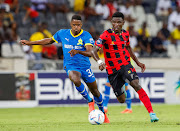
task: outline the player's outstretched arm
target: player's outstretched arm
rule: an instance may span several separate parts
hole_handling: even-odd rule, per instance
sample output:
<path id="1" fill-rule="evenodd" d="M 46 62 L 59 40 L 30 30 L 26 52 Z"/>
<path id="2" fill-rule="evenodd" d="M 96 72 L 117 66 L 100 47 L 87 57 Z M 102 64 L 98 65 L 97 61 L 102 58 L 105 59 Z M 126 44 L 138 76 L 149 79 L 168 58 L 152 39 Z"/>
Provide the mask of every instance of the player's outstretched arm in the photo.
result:
<path id="1" fill-rule="evenodd" d="M 99 68 L 101 71 L 105 69 L 106 67 L 105 63 L 101 60 L 100 59 L 97 53 L 99 50 L 95 45 L 91 51 L 91 55 L 94 59 L 97 63 L 98 61 L 99 67 Z"/>
<path id="2" fill-rule="evenodd" d="M 130 46 L 126 46 L 126 48 L 130 54 L 131 57 L 141 69 L 142 74 L 145 70 L 146 69 L 145 64 L 144 64 L 140 62 L 139 61 L 137 57 L 135 55 L 131 47 Z"/>
<path id="3" fill-rule="evenodd" d="M 46 38 L 41 40 L 35 41 L 21 40 L 20 43 L 24 45 L 46 45 L 51 44 L 55 42 L 52 38 Z"/>

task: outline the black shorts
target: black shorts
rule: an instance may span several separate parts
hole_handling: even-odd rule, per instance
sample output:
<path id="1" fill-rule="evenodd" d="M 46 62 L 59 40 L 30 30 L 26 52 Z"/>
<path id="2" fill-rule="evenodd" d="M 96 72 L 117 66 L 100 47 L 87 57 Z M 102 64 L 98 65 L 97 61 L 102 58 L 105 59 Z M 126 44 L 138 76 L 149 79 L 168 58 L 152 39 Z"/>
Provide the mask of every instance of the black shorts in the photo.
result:
<path id="1" fill-rule="evenodd" d="M 115 73 L 112 74 L 108 76 L 108 78 L 110 82 L 110 83 L 112 86 L 114 92 L 116 96 L 117 97 L 123 94 L 124 93 L 124 89 L 123 86 L 126 82 L 127 83 L 129 84 L 132 80 L 139 79 L 137 74 L 134 68 L 131 64 L 129 64 L 125 66 L 121 66 L 123 67 Z"/>

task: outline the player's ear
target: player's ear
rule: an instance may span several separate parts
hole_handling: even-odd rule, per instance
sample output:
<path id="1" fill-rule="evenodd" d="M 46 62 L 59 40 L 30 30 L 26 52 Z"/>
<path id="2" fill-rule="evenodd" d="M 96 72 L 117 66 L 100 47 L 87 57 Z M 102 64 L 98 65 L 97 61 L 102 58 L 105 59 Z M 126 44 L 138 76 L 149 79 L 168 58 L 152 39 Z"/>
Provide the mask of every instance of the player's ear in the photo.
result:
<path id="1" fill-rule="evenodd" d="M 125 20 L 123 20 L 123 26 L 125 24 Z"/>
<path id="2" fill-rule="evenodd" d="M 72 28 L 72 22 L 71 20 L 70 25 Z"/>

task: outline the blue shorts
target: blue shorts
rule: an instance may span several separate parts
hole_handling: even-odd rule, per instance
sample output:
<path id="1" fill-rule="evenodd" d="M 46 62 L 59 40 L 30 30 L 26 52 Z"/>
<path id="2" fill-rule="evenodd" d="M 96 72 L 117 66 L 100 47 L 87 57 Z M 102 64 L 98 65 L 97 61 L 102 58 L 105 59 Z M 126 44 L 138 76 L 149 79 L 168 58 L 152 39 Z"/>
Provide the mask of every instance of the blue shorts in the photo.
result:
<path id="1" fill-rule="evenodd" d="M 69 76 L 69 72 L 72 71 L 77 71 L 81 73 L 81 77 L 85 83 L 91 83 L 95 81 L 95 77 L 93 72 L 92 71 L 90 67 L 84 68 L 80 67 L 82 68 L 80 68 L 76 66 L 66 66 L 66 69 L 65 70 L 68 76 Z"/>

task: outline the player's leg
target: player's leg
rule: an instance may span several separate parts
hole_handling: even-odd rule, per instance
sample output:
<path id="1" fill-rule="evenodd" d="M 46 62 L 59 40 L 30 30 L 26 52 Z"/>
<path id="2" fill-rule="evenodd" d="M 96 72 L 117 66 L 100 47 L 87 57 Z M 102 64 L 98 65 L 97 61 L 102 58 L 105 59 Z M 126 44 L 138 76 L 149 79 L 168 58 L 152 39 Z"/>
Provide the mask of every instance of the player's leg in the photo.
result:
<path id="1" fill-rule="evenodd" d="M 94 98 L 95 101 L 98 106 L 99 109 L 105 114 L 105 118 L 104 123 L 110 123 L 110 122 L 106 114 L 105 113 L 103 105 L 103 101 L 102 96 L 97 87 L 96 81 L 95 81 L 91 83 L 86 83 L 88 87 L 92 94 L 93 94 Z"/>
<path id="2" fill-rule="evenodd" d="M 156 122 L 160 119 L 158 117 L 157 119 L 155 112 L 154 114 L 153 109 L 151 103 L 151 102 L 148 96 L 144 90 L 139 84 L 139 80 L 137 79 L 132 81 L 131 80 L 130 84 L 135 90 L 138 94 L 139 96 L 139 98 L 146 108 L 149 113 L 151 118 L 151 122 Z"/>
<path id="3" fill-rule="evenodd" d="M 95 77 L 91 69 L 90 68 L 88 69 L 81 70 L 83 81 L 84 79 L 84 83 L 85 81 L 87 85 L 92 94 L 93 94 L 94 98 L 95 101 L 98 106 L 99 109 L 105 114 L 105 118 L 104 123 L 110 123 L 110 122 L 107 116 L 104 111 L 103 105 L 103 101 L 102 96 L 97 87 L 97 83 L 96 82 Z"/>
<path id="4" fill-rule="evenodd" d="M 131 104 L 131 96 L 130 92 L 128 88 L 128 83 L 125 83 L 126 99 L 126 101 L 125 99 L 127 106 L 127 108 L 123 111 L 120 113 L 132 113 Z"/>
<path id="5" fill-rule="evenodd" d="M 149 98 L 146 93 L 143 89 L 139 84 L 139 80 L 136 72 L 134 68 L 131 64 L 130 64 L 126 66 L 124 74 L 125 81 L 128 81 L 130 84 L 138 94 L 139 96 L 139 98 L 146 108 L 149 113 L 150 113 L 151 121 L 154 122 L 158 121 L 160 119 L 158 119 L 153 111 L 153 109 Z"/>
<path id="6" fill-rule="evenodd" d="M 81 95 L 86 99 L 88 103 L 93 102 L 93 100 L 89 95 L 84 85 L 81 81 L 80 79 L 81 77 L 81 73 L 77 71 L 70 71 L 68 75 L 70 80 L 75 84 L 76 88 Z"/>
<path id="7" fill-rule="evenodd" d="M 104 97 L 103 101 L 104 111 L 107 112 L 108 111 L 108 107 L 107 107 L 109 100 L 110 92 L 111 86 L 109 81 L 107 77 L 107 81 L 105 85 Z"/>

